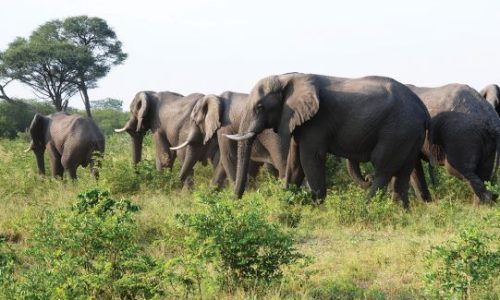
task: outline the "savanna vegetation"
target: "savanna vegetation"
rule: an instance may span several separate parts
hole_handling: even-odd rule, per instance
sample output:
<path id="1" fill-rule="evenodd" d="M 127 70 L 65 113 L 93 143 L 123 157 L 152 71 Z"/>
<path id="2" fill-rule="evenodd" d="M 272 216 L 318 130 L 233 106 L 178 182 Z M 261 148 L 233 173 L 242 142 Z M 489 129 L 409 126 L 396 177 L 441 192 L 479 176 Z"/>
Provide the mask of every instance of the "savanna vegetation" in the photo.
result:
<path id="1" fill-rule="evenodd" d="M 284 191 L 281 183 L 262 170 L 252 187 L 241 200 L 235 200 L 229 187 L 215 192 L 208 187 L 212 173 L 211 166 L 196 165 L 195 186 L 191 191 L 178 182 L 179 164 L 171 171 L 156 172 L 151 137 L 147 135 L 143 162 L 134 168 L 131 161 L 128 135 L 109 134 L 99 181 L 94 181 L 86 169 L 80 168 L 77 182 L 38 176 L 33 153 L 22 153 L 29 142 L 25 134 L 17 133 L 16 139 L 0 139 L 0 299 L 323 299 L 497 299 L 500 292 L 499 256 L 500 212 L 498 206 L 472 207 L 470 189 L 463 183 L 440 172 L 438 184 L 432 190 L 435 201 L 426 205 L 411 196 L 411 212 L 405 212 L 400 203 L 394 203 L 383 193 L 369 204 L 365 203 L 365 191 L 355 186 L 348 177 L 343 164 L 330 157 L 328 162 L 329 188 L 325 203 L 318 207 L 311 204 L 309 196 L 304 190 Z M 109 109 L 107 119 L 120 119 L 123 114 Z M 106 133 L 110 133 L 105 123 L 100 123 Z M 498 185 L 489 185 L 492 190 L 499 190 Z M 98 109 L 93 114 L 98 123 Z"/>

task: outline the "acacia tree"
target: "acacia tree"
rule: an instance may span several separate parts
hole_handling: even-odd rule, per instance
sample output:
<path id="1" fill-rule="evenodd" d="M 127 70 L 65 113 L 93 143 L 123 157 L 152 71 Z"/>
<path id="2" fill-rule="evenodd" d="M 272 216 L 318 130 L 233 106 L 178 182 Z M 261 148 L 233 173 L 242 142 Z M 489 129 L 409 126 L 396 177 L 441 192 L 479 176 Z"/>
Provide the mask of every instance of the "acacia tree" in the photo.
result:
<path id="1" fill-rule="evenodd" d="M 80 92 L 88 115 L 91 116 L 90 105 L 90 101 L 87 90 L 97 87 L 97 81 L 108 74 L 112 66 L 118 65 L 124 62 L 128 55 L 122 51 L 122 44 L 117 38 L 116 34 L 103 19 L 97 17 L 79 16 L 67 18 L 61 21 L 53 21 L 54 30 L 54 34 L 57 38 L 66 42 L 85 51 L 91 55 L 92 59 L 86 63 L 78 65 L 76 80 L 76 84 Z"/>
<path id="2" fill-rule="evenodd" d="M 91 60 L 91 56 L 84 51 L 67 43 L 46 39 L 39 35 L 32 34 L 29 39 L 24 39 L 19 37 L 11 43 L 6 51 L 2 53 L 2 58 L 4 71 L 8 78 L 17 80 L 31 87 L 37 96 L 51 99 L 57 111 L 62 111 L 62 102 L 68 99 L 78 91 L 78 87 L 74 84 L 77 74 L 77 66 L 83 62 L 87 62 Z"/>
<path id="3" fill-rule="evenodd" d="M 0 99 L 2 99 L 10 103 L 14 103 L 14 100 L 9 97 L 5 92 L 5 88 L 8 84 L 14 80 L 8 76 L 2 57 L 2 53 L 0 53 Z"/>
<path id="4" fill-rule="evenodd" d="M 90 100 L 88 90 L 97 87 L 97 81 L 108 74 L 112 66 L 123 63 L 127 56 L 121 49 L 122 45 L 115 33 L 102 18 L 84 16 L 79 16 L 50 21 L 37 28 L 32 34 L 28 40 L 20 38 L 16 39 L 3 54 L 4 62 L 8 77 L 18 80 L 32 87 L 41 96 L 51 99 L 59 112 L 62 108 L 62 102 L 79 91 L 86 109 L 87 115 L 91 118 Z"/>

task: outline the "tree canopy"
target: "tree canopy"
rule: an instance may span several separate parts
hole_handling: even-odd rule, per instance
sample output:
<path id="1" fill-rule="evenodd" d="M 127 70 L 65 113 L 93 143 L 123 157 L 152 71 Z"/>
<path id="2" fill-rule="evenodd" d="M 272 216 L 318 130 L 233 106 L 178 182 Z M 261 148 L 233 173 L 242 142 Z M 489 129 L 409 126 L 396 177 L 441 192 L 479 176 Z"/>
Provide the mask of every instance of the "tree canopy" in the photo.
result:
<path id="1" fill-rule="evenodd" d="M 43 98 L 50 98 L 58 111 L 62 110 L 62 102 L 79 92 L 85 105 L 87 115 L 91 117 L 90 104 L 88 90 L 97 87 L 97 81 L 108 74 L 112 66 L 123 63 L 127 56 L 121 49 L 122 45 L 115 33 L 108 25 L 105 20 L 95 17 L 77 16 L 59 20 L 49 21 L 36 29 L 28 39 L 18 38 L 11 43 L 6 51 L 0 55 L 0 78 L 18 80 L 33 88 L 36 94 Z M 0 81 L 0 96 L 6 96 L 3 89 Z"/>

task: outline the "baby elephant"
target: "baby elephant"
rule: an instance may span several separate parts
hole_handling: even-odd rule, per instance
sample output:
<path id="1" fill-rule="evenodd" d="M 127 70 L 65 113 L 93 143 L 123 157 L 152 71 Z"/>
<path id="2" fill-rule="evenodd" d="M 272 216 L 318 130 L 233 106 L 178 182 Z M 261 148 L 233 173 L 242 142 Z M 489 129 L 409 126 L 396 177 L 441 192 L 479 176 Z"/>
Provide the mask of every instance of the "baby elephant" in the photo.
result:
<path id="1" fill-rule="evenodd" d="M 495 157 L 499 149 L 497 149 L 496 133 L 490 124 L 474 115 L 458 112 L 449 111 L 440 113 L 433 117 L 431 122 L 432 132 L 431 142 L 434 146 L 432 151 L 434 160 L 438 165 L 444 165 L 450 174 L 467 182 L 474 193 L 474 204 L 495 200 L 496 196 L 487 191 L 484 182 L 490 180 L 493 174 L 495 174 L 499 161 L 495 162 Z M 425 156 L 429 157 L 429 152 L 423 151 Z"/>
<path id="2" fill-rule="evenodd" d="M 79 165 L 84 167 L 91 165 L 91 173 L 96 179 L 98 176 L 98 169 L 94 167 L 93 155 L 96 150 L 101 157 L 105 149 L 105 138 L 93 120 L 89 118 L 76 115 L 71 115 L 64 112 L 59 112 L 46 116 L 36 114 L 32 121 L 29 129 L 32 140 L 30 147 L 25 152 L 32 150 L 35 154 L 39 171 L 39 174 L 45 174 L 44 157 L 44 152 L 47 147 L 48 150 L 53 176 L 62 178 L 65 169 L 68 172 L 71 179 L 76 179 L 76 170 Z"/>

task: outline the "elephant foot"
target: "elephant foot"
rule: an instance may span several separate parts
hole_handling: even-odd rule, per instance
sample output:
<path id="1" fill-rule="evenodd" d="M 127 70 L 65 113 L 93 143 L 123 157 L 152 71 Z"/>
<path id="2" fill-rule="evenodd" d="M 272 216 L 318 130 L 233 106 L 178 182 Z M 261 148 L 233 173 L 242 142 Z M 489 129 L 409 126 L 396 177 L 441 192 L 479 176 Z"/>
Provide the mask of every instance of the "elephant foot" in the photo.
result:
<path id="1" fill-rule="evenodd" d="M 484 192 L 481 197 L 479 197 L 476 195 L 474 195 L 473 200 L 473 205 L 476 207 L 486 204 L 489 205 L 494 205 L 497 201 L 498 195 L 490 193 L 491 192 Z"/>

